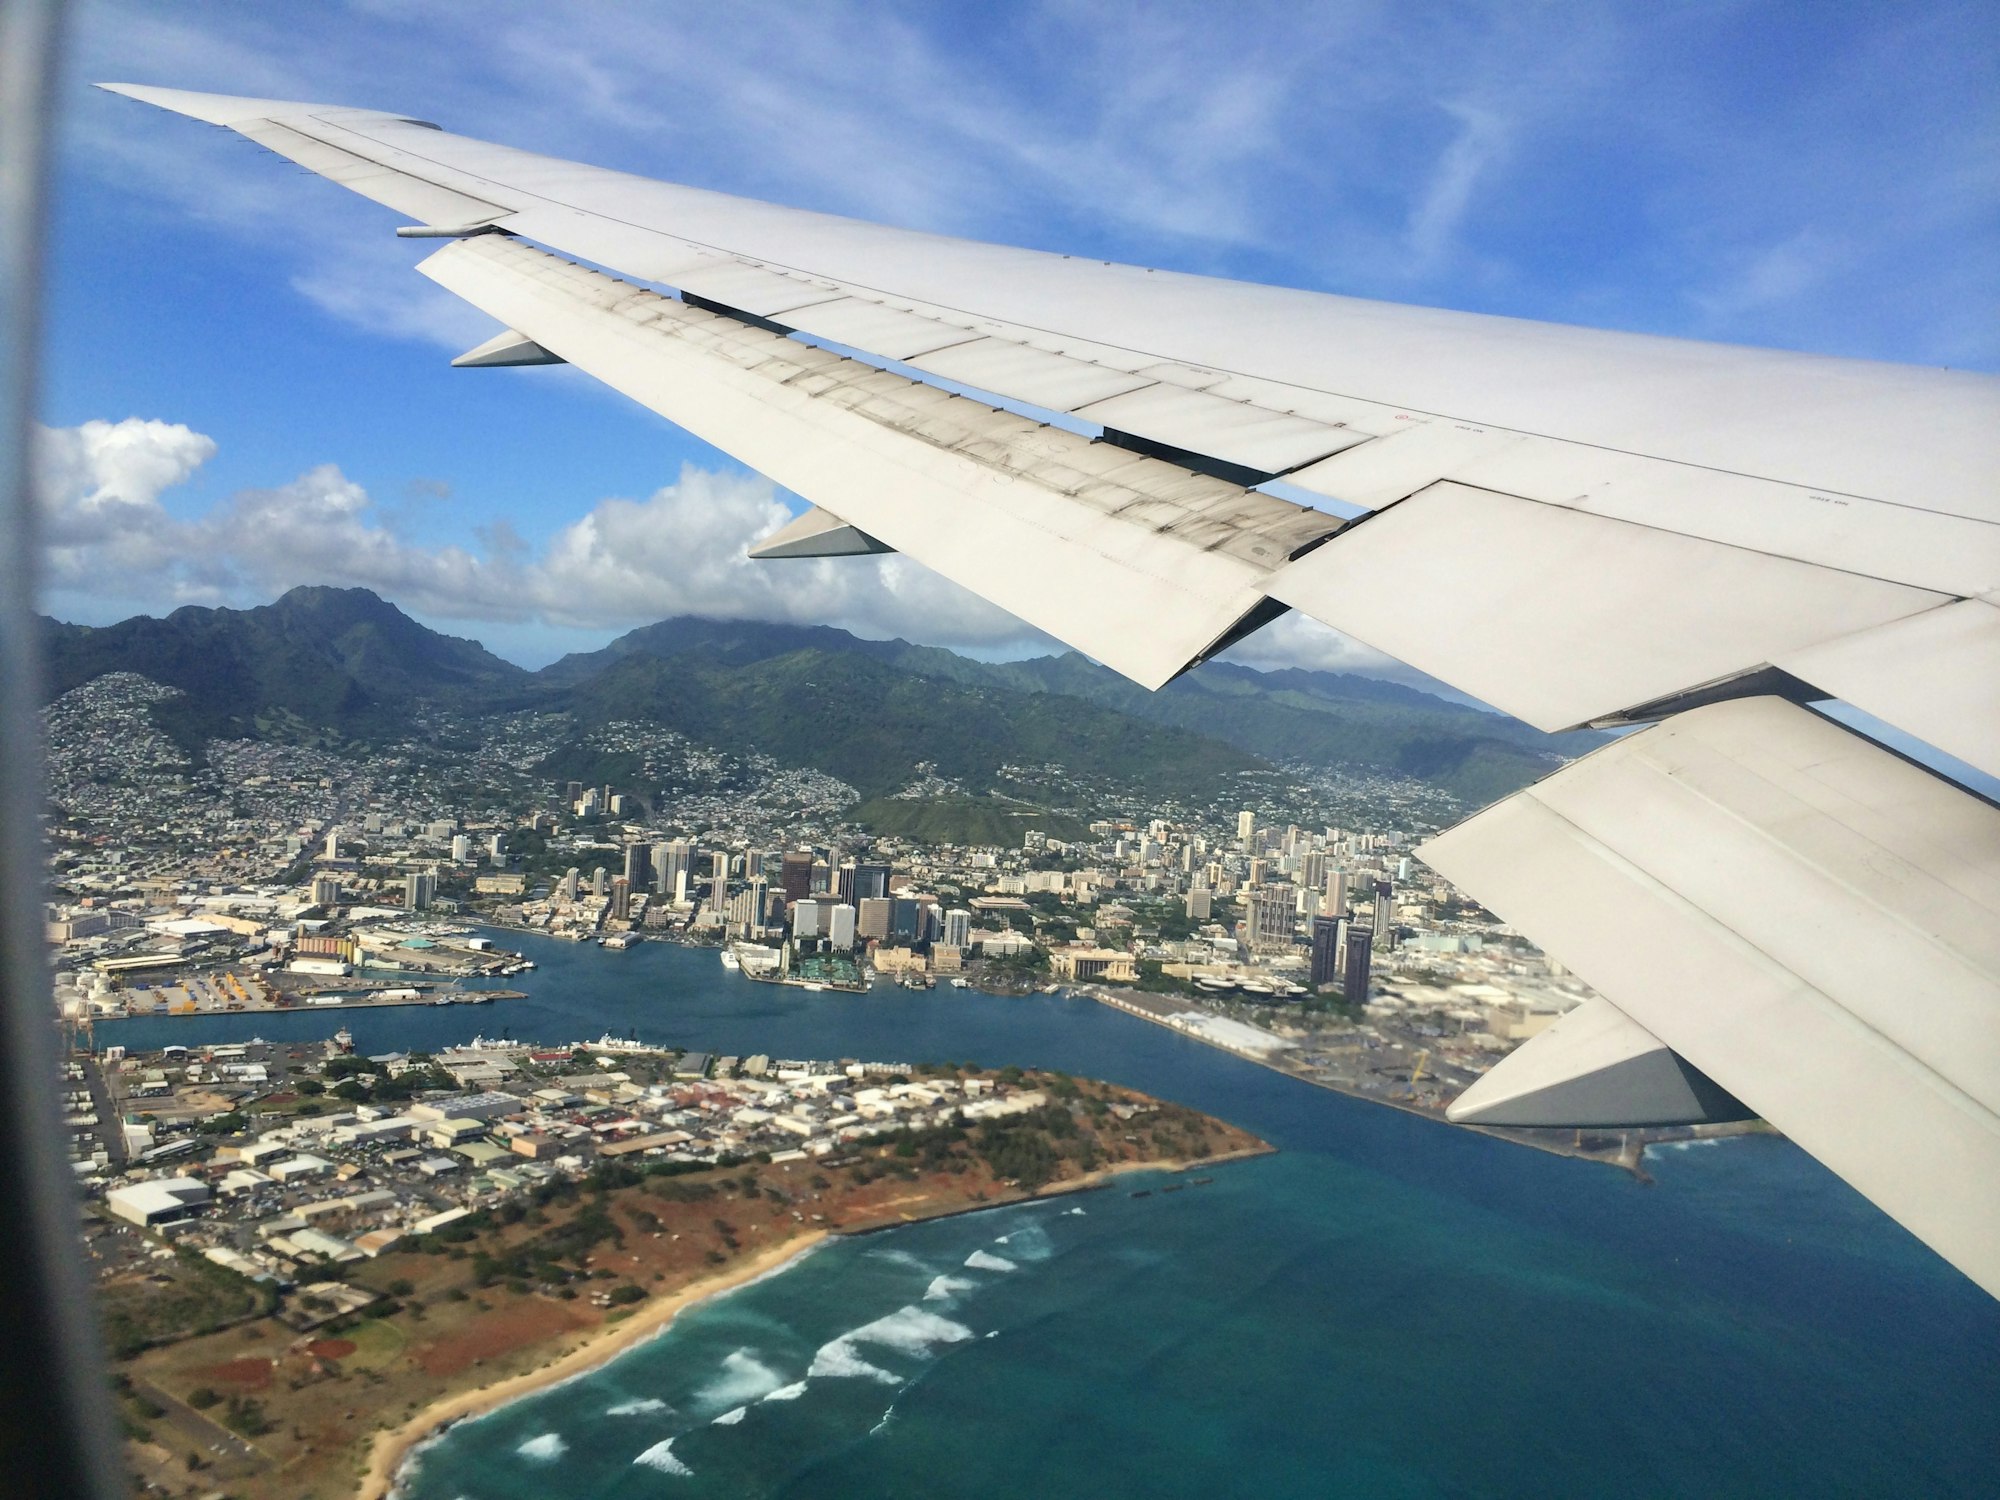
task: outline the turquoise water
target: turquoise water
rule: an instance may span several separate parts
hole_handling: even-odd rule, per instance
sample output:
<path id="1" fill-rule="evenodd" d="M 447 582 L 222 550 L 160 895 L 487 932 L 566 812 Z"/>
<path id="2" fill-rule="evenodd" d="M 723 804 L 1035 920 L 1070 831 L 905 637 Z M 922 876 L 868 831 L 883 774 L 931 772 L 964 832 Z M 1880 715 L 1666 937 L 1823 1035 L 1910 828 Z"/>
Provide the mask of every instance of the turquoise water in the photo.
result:
<path id="1" fill-rule="evenodd" d="M 725 974 L 712 955 L 651 944 L 616 954 L 529 939 L 532 998 L 483 1009 L 368 1011 L 347 1018 L 364 1050 L 444 1044 L 482 1027 L 553 1042 L 609 1031 L 727 1051 L 1044 1064 L 1111 1078 L 1226 1116 L 1282 1146 L 1283 1155 L 1216 1169 L 1212 1186 L 1133 1199 L 1133 1185 L 835 1242 L 781 1274 L 692 1310 L 665 1333 L 597 1372 L 460 1427 L 424 1453 L 406 1488 L 413 1500 L 578 1500 L 587 1496 L 1988 1496 L 2000 1492 L 2000 1307 L 1793 1147 L 1763 1138 L 1653 1153 L 1651 1187 L 1608 1168 L 1550 1157 L 1316 1090 L 1084 1001 L 887 990 L 856 998 L 757 986 Z M 99 1035 L 135 1043 L 327 1034 L 324 1015 L 126 1023 Z"/>

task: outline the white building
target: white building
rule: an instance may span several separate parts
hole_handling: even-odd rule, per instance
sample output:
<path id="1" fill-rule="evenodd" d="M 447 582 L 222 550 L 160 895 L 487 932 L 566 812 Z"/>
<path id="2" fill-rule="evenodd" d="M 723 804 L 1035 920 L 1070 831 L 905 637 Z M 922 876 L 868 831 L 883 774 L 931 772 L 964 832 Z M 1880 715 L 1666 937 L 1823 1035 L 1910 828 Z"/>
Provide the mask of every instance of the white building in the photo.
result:
<path id="1" fill-rule="evenodd" d="M 205 1183 L 187 1177 L 175 1177 L 141 1182 L 112 1189 L 106 1194 L 106 1204 L 112 1213 L 142 1227 L 183 1217 L 210 1204 L 210 1190 Z"/>

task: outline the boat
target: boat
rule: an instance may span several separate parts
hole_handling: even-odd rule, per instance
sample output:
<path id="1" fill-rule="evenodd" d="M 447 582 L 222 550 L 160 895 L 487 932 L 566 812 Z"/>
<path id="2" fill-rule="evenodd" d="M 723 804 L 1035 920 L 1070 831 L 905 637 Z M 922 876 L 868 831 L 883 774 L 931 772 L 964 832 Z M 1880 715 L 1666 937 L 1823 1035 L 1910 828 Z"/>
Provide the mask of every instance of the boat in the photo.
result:
<path id="1" fill-rule="evenodd" d="M 1134 1199 L 1149 1198 L 1152 1194 L 1151 1190 L 1141 1190 L 1132 1192 L 1129 1196 Z"/>
<path id="2" fill-rule="evenodd" d="M 969 981 L 961 977 L 955 977 L 950 982 L 952 988 L 957 989 L 968 989 L 971 987 Z"/>
<path id="3" fill-rule="evenodd" d="M 727 970 L 736 971 L 740 969 L 740 963 L 735 953 L 732 949 L 725 947 L 721 952 L 721 963 Z"/>

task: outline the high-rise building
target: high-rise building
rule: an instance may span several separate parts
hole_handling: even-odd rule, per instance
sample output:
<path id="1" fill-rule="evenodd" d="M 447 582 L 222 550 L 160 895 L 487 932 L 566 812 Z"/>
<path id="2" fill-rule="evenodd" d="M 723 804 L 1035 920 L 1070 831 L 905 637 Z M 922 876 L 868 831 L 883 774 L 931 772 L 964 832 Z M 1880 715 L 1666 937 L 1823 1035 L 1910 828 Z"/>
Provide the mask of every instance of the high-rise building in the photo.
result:
<path id="1" fill-rule="evenodd" d="M 886 864 L 856 864 L 855 869 L 855 878 L 853 898 L 857 902 L 872 898 L 887 898 L 891 868 Z"/>
<path id="2" fill-rule="evenodd" d="M 1208 921 L 1212 913 L 1212 900 L 1211 893 L 1207 886 L 1202 884 L 1195 884 L 1189 889 L 1186 899 L 1186 914 L 1189 919 L 1195 921 Z"/>
<path id="3" fill-rule="evenodd" d="M 1253 887 L 1263 886 L 1266 882 L 1268 869 L 1268 862 L 1261 858 L 1252 857 L 1248 863 L 1247 884 Z"/>
<path id="4" fill-rule="evenodd" d="M 1350 1005 L 1358 1006 L 1367 1004 L 1370 979 L 1372 938 L 1371 929 L 1350 922 L 1347 929 L 1344 953 L 1342 995 L 1345 1002 Z"/>
<path id="5" fill-rule="evenodd" d="M 1256 824 L 1255 811 L 1246 809 L 1238 813 L 1237 828 L 1237 840 L 1247 850 L 1254 839 Z"/>
<path id="6" fill-rule="evenodd" d="M 829 890 L 839 901 L 853 905 L 857 900 L 857 867 L 854 862 L 849 861 L 834 866 Z"/>
<path id="7" fill-rule="evenodd" d="M 471 849 L 470 837 L 464 834 L 456 834 L 451 838 L 450 855 L 454 864 L 462 864 L 470 861 Z"/>
<path id="8" fill-rule="evenodd" d="M 626 815 L 631 801 L 625 793 L 613 793 L 607 798 L 608 812 L 615 817 L 622 817 Z"/>
<path id="9" fill-rule="evenodd" d="M 684 899 L 685 891 L 678 877 L 686 875 L 695 868 L 696 852 L 692 843 L 684 840 L 670 840 L 656 847 L 653 856 L 658 888 L 663 892 L 676 894 L 676 899 Z"/>
<path id="10" fill-rule="evenodd" d="M 857 912 L 854 906 L 843 902 L 834 904 L 831 909 L 828 930 L 829 941 L 834 948 L 843 950 L 853 948 L 856 940 L 857 926 Z"/>
<path id="11" fill-rule="evenodd" d="M 594 897 L 604 897 L 608 892 L 608 872 L 604 866 L 597 866 L 593 871 L 591 879 L 591 892 Z"/>
<path id="12" fill-rule="evenodd" d="M 1349 900 L 1348 877 L 1346 870 L 1336 868 L 1327 872 L 1325 883 L 1325 910 L 1336 916 L 1345 916 L 1348 911 Z"/>
<path id="13" fill-rule="evenodd" d="M 319 874 L 314 876 L 311 885 L 311 901 L 316 905 L 328 907 L 338 904 L 340 897 L 340 882 L 338 876 L 330 874 Z"/>
<path id="14" fill-rule="evenodd" d="M 952 908 L 945 912 L 943 918 L 942 940 L 943 945 L 963 952 L 969 949 L 971 944 L 971 912 L 966 908 Z"/>
<path id="15" fill-rule="evenodd" d="M 404 906 L 407 911 L 419 911 L 428 909 L 435 898 L 437 881 L 435 873 L 428 871 L 415 871 L 406 876 Z"/>
<path id="16" fill-rule="evenodd" d="M 1324 886 L 1326 875 L 1326 856 L 1322 851 L 1308 850 L 1301 855 L 1298 869 L 1299 883 L 1318 892 Z"/>
<path id="17" fill-rule="evenodd" d="M 631 904 L 631 883 L 622 875 L 612 880 L 610 891 L 610 913 L 613 918 L 619 920 L 629 919 Z"/>
<path id="18" fill-rule="evenodd" d="M 567 783 L 567 791 L 565 801 L 573 806 L 582 799 L 584 792 L 582 782 L 573 780 Z"/>
<path id="19" fill-rule="evenodd" d="M 925 935 L 925 924 L 922 906 L 916 900 L 902 897 L 891 898 L 891 910 L 889 935 L 892 939 L 911 942 L 922 941 Z"/>
<path id="20" fill-rule="evenodd" d="M 487 850 L 489 861 L 496 865 L 504 865 L 507 858 L 507 835 L 503 833 L 495 833 L 489 838 Z"/>
<path id="21" fill-rule="evenodd" d="M 863 940 L 888 938 L 892 913 L 893 903 L 885 897 L 866 897 L 857 903 L 857 936 Z"/>
<path id="22" fill-rule="evenodd" d="M 623 852 L 623 876 L 631 890 L 642 891 L 649 887 L 651 879 L 651 845 L 644 841 L 633 841 L 626 845 Z"/>
<path id="23" fill-rule="evenodd" d="M 1246 913 L 1244 941 L 1253 953 L 1266 954 L 1283 953 L 1291 949 L 1295 909 L 1292 888 L 1286 884 L 1250 887 L 1245 896 Z"/>
<path id="24" fill-rule="evenodd" d="M 340 858 L 339 841 L 342 830 L 339 825 L 335 825 L 328 829 L 324 846 L 324 857 L 330 860 Z"/>
<path id="25" fill-rule="evenodd" d="M 730 856 L 725 850 L 712 851 L 709 904 L 711 909 L 719 918 L 726 912 Z"/>
<path id="26" fill-rule="evenodd" d="M 1341 921 L 1338 917 L 1318 916 L 1312 921 L 1309 984 L 1316 989 L 1340 977 L 1338 966 Z"/>
<path id="27" fill-rule="evenodd" d="M 793 934 L 797 939 L 816 939 L 828 935 L 833 903 L 810 897 L 793 903 L 791 911 Z"/>
<path id="28" fill-rule="evenodd" d="M 811 850 L 787 851 L 782 857 L 780 868 L 780 887 L 787 901 L 796 902 L 806 899 L 813 891 L 814 859 Z"/>
<path id="29" fill-rule="evenodd" d="M 1386 949 L 1393 946 L 1395 917 L 1393 899 L 1393 886 L 1388 881 L 1377 881 L 1374 887 L 1374 900 L 1372 916 L 1372 933 L 1375 943 Z"/>
<path id="30" fill-rule="evenodd" d="M 561 895 L 564 900 L 574 902 L 577 898 L 579 891 L 579 880 L 580 872 L 578 868 L 572 867 L 567 870 L 561 883 Z"/>

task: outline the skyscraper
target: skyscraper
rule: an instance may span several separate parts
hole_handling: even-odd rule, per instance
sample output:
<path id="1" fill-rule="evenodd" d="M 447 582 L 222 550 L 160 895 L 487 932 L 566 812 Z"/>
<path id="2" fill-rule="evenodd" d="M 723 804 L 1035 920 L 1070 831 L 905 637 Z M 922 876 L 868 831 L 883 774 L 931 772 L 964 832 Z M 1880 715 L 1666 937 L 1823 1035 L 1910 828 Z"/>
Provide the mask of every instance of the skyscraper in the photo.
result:
<path id="1" fill-rule="evenodd" d="M 857 906 L 857 936 L 862 939 L 886 939 L 889 933 L 893 904 L 885 897 L 869 897 L 861 900 Z"/>
<path id="2" fill-rule="evenodd" d="M 780 886 L 787 902 L 802 901 L 812 893 L 814 859 L 810 850 L 786 852 L 782 857 L 780 868 Z"/>
<path id="3" fill-rule="evenodd" d="M 1336 868 L 1327 872 L 1325 884 L 1325 910 L 1336 916 L 1345 916 L 1348 911 L 1349 895 L 1347 871 Z"/>
<path id="4" fill-rule="evenodd" d="M 633 841 L 626 845 L 623 852 L 623 877 L 632 890 L 644 890 L 649 887 L 651 875 L 651 845 L 645 841 Z"/>
<path id="5" fill-rule="evenodd" d="M 718 850 L 711 854 L 710 902 L 711 909 L 720 919 L 727 910 L 727 894 L 730 858 L 726 851 Z"/>
<path id="6" fill-rule="evenodd" d="M 404 906 L 406 910 L 419 911 L 428 909 L 435 897 L 437 879 L 435 873 L 428 871 L 416 871 L 406 876 Z"/>
<path id="7" fill-rule="evenodd" d="M 856 864 L 853 898 L 857 902 L 871 898 L 887 898 L 890 868 L 887 864 Z"/>
<path id="8" fill-rule="evenodd" d="M 564 900 L 574 902 L 578 895 L 580 870 L 575 867 L 571 867 L 566 872 L 561 883 L 561 895 Z"/>
<path id="9" fill-rule="evenodd" d="M 1245 810 L 1239 812 L 1237 823 L 1237 840 L 1247 850 L 1254 839 L 1256 824 L 1256 816 L 1254 810 Z"/>
<path id="10" fill-rule="evenodd" d="M 835 903 L 831 909 L 829 929 L 830 944 L 837 949 L 851 949 L 856 943 L 857 915 L 855 907 L 846 903 Z"/>
<path id="11" fill-rule="evenodd" d="M 1350 922 L 1346 935 L 1342 993 L 1344 1002 L 1353 1006 L 1366 1005 L 1368 997 L 1371 963 L 1372 933 L 1368 928 Z"/>
<path id="12" fill-rule="evenodd" d="M 1244 941 L 1253 953 L 1270 954 L 1286 952 L 1291 948 L 1295 910 L 1295 903 L 1291 886 L 1281 884 L 1252 887 L 1245 894 L 1246 913 Z"/>
<path id="13" fill-rule="evenodd" d="M 452 837 L 450 848 L 450 856 L 454 864 L 462 864 L 469 861 L 471 852 L 470 836 L 460 833 Z"/>
<path id="14" fill-rule="evenodd" d="M 331 874 L 319 874 L 314 876 L 311 885 L 311 900 L 316 906 L 331 906 L 337 904 L 340 897 L 340 882 L 338 876 Z"/>
<path id="15" fill-rule="evenodd" d="M 1309 983 L 1315 990 L 1339 977 L 1338 962 L 1341 919 L 1337 917 L 1319 916 L 1313 919 L 1311 930 L 1311 950 Z"/>
<path id="16" fill-rule="evenodd" d="M 610 913 L 613 918 L 619 920 L 629 919 L 631 900 L 631 883 L 622 875 L 612 879 L 610 893 Z"/>
<path id="17" fill-rule="evenodd" d="M 969 909 L 953 908 L 944 913 L 942 944 L 963 951 L 970 947 L 971 916 Z"/>
<path id="18" fill-rule="evenodd" d="M 324 847 L 324 857 L 331 860 L 340 858 L 339 840 L 342 830 L 339 825 L 335 825 L 328 829 Z"/>
<path id="19" fill-rule="evenodd" d="M 1372 917 L 1372 935 L 1375 942 L 1386 948 L 1393 946 L 1394 924 L 1393 887 L 1388 881 L 1377 881 L 1374 888 L 1374 901 Z"/>
<path id="20" fill-rule="evenodd" d="M 602 897 L 608 894 L 608 872 L 605 866 L 599 866 L 594 868 L 591 879 L 591 894 L 596 897 Z"/>

